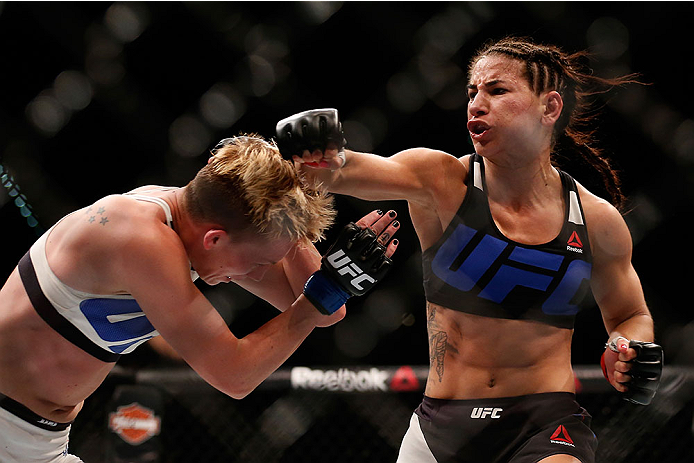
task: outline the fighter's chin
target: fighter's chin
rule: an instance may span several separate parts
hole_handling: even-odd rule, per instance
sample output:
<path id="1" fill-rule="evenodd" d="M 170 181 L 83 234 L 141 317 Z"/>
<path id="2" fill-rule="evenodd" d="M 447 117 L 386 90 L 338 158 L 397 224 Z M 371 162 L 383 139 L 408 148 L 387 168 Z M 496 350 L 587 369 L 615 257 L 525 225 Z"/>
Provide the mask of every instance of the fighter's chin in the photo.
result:
<path id="1" fill-rule="evenodd" d="M 482 143 L 474 142 L 473 146 L 475 153 L 486 158 L 493 157 L 497 150 L 496 150 L 494 146 L 490 146 L 486 143 Z"/>
<path id="2" fill-rule="evenodd" d="M 220 277 L 218 283 L 227 283 L 243 281 L 249 278 L 245 275 L 234 275 L 232 276 L 224 276 Z"/>
<path id="3" fill-rule="evenodd" d="M 234 281 L 226 276 L 216 276 L 218 275 L 204 276 L 200 275 L 199 279 L 209 286 L 215 286 L 221 283 L 228 283 Z"/>
<path id="4" fill-rule="evenodd" d="M 261 281 L 261 279 L 256 279 L 244 274 L 245 275 L 241 275 L 225 276 L 227 275 L 215 276 L 210 277 L 207 279 L 201 277 L 202 280 L 209 285 L 216 285 L 222 283 L 236 283 L 248 280 L 256 282 Z"/>
<path id="5" fill-rule="evenodd" d="M 472 144 L 477 153 L 481 149 L 482 151 L 487 144 L 485 141 L 474 140 L 474 138 Z"/>

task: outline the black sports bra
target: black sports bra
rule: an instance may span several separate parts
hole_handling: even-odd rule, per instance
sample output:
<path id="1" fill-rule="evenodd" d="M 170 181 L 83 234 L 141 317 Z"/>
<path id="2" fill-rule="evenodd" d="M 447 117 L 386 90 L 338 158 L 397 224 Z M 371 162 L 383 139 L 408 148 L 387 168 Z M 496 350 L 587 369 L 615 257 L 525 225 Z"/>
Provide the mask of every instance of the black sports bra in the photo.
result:
<path id="1" fill-rule="evenodd" d="M 564 225 L 556 238 L 546 244 L 528 245 L 515 242 L 505 237 L 497 228 L 491 214 L 487 197 L 483 158 L 475 154 L 471 157 L 467 193 L 458 211 L 440 239 L 431 247 L 423 252 L 424 289 L 427 301 L 458 311 L 495 318 L 531 320 L 566 329 L 573 328 L 575 315 L 585 302 L 591 276 L 592 258 L 583 212 L 576 184 L 572 177 L 560 170 L 566 206 Z"/>

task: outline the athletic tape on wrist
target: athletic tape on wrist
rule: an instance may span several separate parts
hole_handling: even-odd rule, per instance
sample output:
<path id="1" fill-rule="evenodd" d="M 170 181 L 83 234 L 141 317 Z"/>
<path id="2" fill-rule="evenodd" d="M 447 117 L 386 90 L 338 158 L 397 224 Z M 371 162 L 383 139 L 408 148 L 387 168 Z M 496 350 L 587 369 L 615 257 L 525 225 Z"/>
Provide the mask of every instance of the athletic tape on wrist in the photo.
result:
<path id="1" fill-rule="evenodd" d="M 344 305 L 346 301 L 350 298 L 350 294 L 345 291 L 332 279 L 323 272 L 318 270 L 309 277 L 304 286 L 303 292 L 307 299 L 315 306 L 317 310 L 325 315 L 331 315 Z"/>
<path id="2" fill-rule="evenodd" d="M 617 346 L 618 340 L 622 339 L 627 343 L 625 344 L 629 344 L 630 340 L 623 336 L 618 336 L 605 344 L 605 348 L 608 348 L 614 352 L 620 352 Z"/>

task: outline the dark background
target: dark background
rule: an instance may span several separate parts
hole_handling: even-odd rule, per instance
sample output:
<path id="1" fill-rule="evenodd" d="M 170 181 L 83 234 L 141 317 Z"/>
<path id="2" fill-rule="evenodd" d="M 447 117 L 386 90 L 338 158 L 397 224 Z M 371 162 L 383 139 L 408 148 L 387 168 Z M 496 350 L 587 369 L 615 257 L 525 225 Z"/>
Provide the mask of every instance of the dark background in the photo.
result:
<path id="1" fill-rule="evenodd" d="M 625 217 L 634 237 L 634 261 L 656 322 L 657 340 L 664 345 L 668 364 L 692 364 L 694 355 L 691 298 L 693 244 L 690 215 L 693 201 L 694 135 L 690 33 L 694 5 L 689 2 L 325 2 L 156 2 L 152 3 L 70 2 L 1 2 L 0 11 L 0 156 L 8 188 L 0 190 L 0 224 L 3 235 L 0 274 L 4 279 L 37 236 L 64 215 L 107 194 L 123 192 L 146 183 L 183 186 L 203 164 L 217 140 L 246 131 L 273 137 L 275 122 L 295 112 L 318 107 L 338 107 L 351 148 L 387 155 L 415 146 L 428 146 L 459 156 L 472 151 L 466 135 L 466 61 L 487 40 L 511 34 L 530 36 L 571 50 L 590 49 L 597 74 L 610 76 L 637 71 L 649 85 L 627 87 L 600 99 L 599 138 L 621 170 L 629 202 Z M 334 327 L 315 331 L 290 360 L 289 364 L 424 364 L 428 362 L 419 248 L 403 202 L 373 204 L 338 197 L 339 224 L 352 220 L 374 208 L 396 208 L 403 223 L 396 268 L 374 293 L 350 302 L 348 317 Z M 274 315 L 273 309 L 231 285 L 212 288 L 199 284 L 240 337 Z M 574 344 L 574 363 L 597 364 L 606 336 L 597 307 L 578 315 Z M 562 167 L 595 192 L 603 194 L 594 173 L 569 159 Z M 9 192 L 18 184 L 40 226 L 32 228 Z M 155 355 L 144 348 L 126 361 L 139 365 L 155 361 Z"/>

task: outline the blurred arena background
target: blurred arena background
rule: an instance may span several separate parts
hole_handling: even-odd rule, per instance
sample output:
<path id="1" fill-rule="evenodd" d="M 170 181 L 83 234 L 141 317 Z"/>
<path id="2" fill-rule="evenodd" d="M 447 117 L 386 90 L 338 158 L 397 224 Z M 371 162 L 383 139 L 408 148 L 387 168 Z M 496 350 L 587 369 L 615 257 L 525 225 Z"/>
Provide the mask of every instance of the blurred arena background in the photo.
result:
<path id="1" fill-rule="evenodd" d="M 655 320 L 657 341 L 664 346 L 667 369 L 666 387 L 651 407 L 639 408 L 620 401 L 595 374 L 606 336 L 597 308 L 579 314 L 576 325 L 573 359 L 582 382 L 581 403 L 593 414 L 601 443 L 599 462 L 694 462 L 691 371 L 694 365 L 694 315 L 690 293 L 694 273 L 690 218 L 694 201 L 694 74 L 689 53 L 693 2 L 42 2 L 0 2 L 0 174 L 1 274 L 5 279 L 37 235 L 64 215 L 107 194 L 123 192 L 141 184 L 184 185 L 203 164 L 218 139 L 249 131 L 272 137 L 276 121 L 295 112 L 318 107 L 339 108 L 350 148 L 388 155 L 413 146 L 429 146 L 460 156 L 471 151 L 466 128 L 466 61 L 485 40 L 511 34 L 526 35 L 573 50 L 592 50 L 592 65 L 601 76 L 637 72 L 651 85 L 627 87 L 603 100 L 599 136 L 621 170 L 630 205 L 625 216 L 634 238 L 634 261 Z M 119 369 L 86 405 L 73 430 L 72 451 L 88 461 L 232 461 L 247 462 L 394 461 L 411 413 L 421 397 L 422 370 L 428 362 L 419 248 L 403 202 L 371 204 L 348 198 L 336 199 L 342 224 L 375 207 L 397 209 L 403 222 L 396 268 L 374 293 L 349 303 L 349 316 L 334 327 L 315 331 L 280 371 L 242 402 L 225 398 L 192 377 L 185 367 L 145 347 L 119 363 Z M 123 457 L 122 438 L 110 429 L 107 404 L 140 392 L 149 395 L 162 418 L 158 435 L 137 446 L 139 456 Z M 199 286 L 220 311 L 236 335 L 243 336 L 273 316 L 274 309 L 230 284 L 212 288 Z M 302 371 L 314 378 L 332 371 L 341 391 L 312 390 L 291 382 Z M 602 188 L 586 167 L 566 159 L 562 167 L 598 194 Z M 388 387 L 361 390 L 371 380 Z"/>

